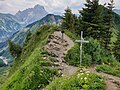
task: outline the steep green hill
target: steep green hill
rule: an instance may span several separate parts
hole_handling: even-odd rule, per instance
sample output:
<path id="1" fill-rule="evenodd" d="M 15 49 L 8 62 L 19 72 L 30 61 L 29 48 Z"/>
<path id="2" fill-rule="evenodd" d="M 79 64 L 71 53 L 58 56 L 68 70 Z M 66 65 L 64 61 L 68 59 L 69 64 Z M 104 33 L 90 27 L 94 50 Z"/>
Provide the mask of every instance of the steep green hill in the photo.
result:
<path id="1" fill-rule="evenodd" d="M 56 26 L 46 25 L 40 28 L 31 36 L 29 38 L 25 43 L 28 43 L 24 45 L 21 56 L 14 61 L 14 63 L 11 68 L 9 73 L 8 78 L 5 83 L 1 86 L 0 90 L 40 90 L 44 88 L 47 90 L 66 90 L 70 89 L 70 88 L 75 90 L 78 89 L 84 89 L 95 90 L 93 89 L 100 90 L 105 90 L 105 84 L 104 80 L 100 77 L 94 74 L 89 73 L 91 72 L 82 71 L 81 73 L 81 69 L 75 74 L 68 77 L 60 77 L 60 79 L 57 77 L 62 75 L 59 72 L 52 67 L 52 68 L 50 67 L 54 64 L 47 60 L 46 60 L 43 58 L 45 53 L 46 53 L 43 48 L 45 44 L 49 43 L 48 42 L 48 38 L 50 38 L 49 36 L 55 31 L 60 31 L 60 28 Z M 68 34 L 72 37 L 76 38 L 75 35 L 76 34 Z M 91 81 L 93 82 L 92 84 L 94 84 L 92 87 L 91 83 Z M 63 82 L 65 83 L 61 83 L 62 82 Z M 57 78 L 59 79 L 56 79 Z M 64 85 L 65 84 L 65 87 Z M 58 87 L 60 88 L 57 88 Z"/>
<path id="2" fill-rule="evenodd" d="M 45 45 L 48 38 L 50 34 L 54 32 L 55 30 L 59 30 L 58 29 L 56 26 L 44 26 L 37 30 L 37 32 L 32 35 L 30 40 L 29 40 L 27 45 L 24 47 L 20 58 L 16 59 L 12 67 L 9 75 L 9 79 L 3 85 L 0 89 L 1 90 L 29 90 L 29 89 L 33 90 L 37 90 L 46 86 L 53 78 L 56 73 L 56 71 L 52 69 L 46 67 L 51 65 L 50 63 L 42 59 L 42 47 Z"/>

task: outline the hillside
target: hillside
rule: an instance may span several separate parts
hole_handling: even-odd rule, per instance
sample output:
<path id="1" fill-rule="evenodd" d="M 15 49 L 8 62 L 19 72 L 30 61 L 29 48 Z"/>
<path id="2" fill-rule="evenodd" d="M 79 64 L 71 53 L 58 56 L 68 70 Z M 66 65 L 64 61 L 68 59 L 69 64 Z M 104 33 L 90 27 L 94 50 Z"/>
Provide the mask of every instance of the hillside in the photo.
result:
<path id="1" fill-rule="evenodd" d="M 61 31 L 59 30 L 61 29 L 56 26 L 52 26 L 46 25 L 44 26 L 43 26 L 39 29 L 32 35 L 28 41 L 25 42 L 29 43 L 27 45 L 23 47 L 22 53 L 20 57 L 16 59 L 10 71 L 9 76 L 9 77 L 0 89 L 1 90 L 29 90 L 27 89 L 36 90 L 40 90 L 46 87 L 51 81 L 55 79 L 57 81 L 53 81 L 53 86 L 54 84 L 54 82 L 58 82 L 59 80 L 59 78 L 58 79 L 58 80 L 55 78 L 60 77 L 63 76 L 61 71 L 62 69 L 56 68 L 54 67 L 59 67 L 59 65 L 56 65 L 55 62 L 56 60 L 57 59 L 51 59 L 57 57 L 53 54 L 57 51 L 49 53 L 44 48 L 44 47 L 47 43 L 49 46 L 49 38 L 51 38 L 51 33 L 52 35 L 56 31 Z M 62 81 L 67 85 L 66 89 L 72 88 L 76 88 L 82 89 L 89 88 L 89 90 L 90 90 L 94 89 L 99 90 L 99 88 L 105 89 L 105 84 L 102 78 L 94 74 L 90 73 L 87 71 L 84 72 L 84 69 L 81 73 L 81 68 L 76 74 L 69 77 L 62 77 L 60 82 L 62 82 Z M 71 47 L 68 39 L 64 40 L 67 41 L 68 44 L 69 45 L 64 47 L 68 47 L 68 50 L 72 48 Z M 45 89 L 48 90 L 54 90 L 49 88 L 51 88 L 57 87 L 57 85 L 56 85 L 53 87 L 49 86 Z M 93 81 L 93 84 L 96 85 L 92 87 L 88 87 L 89 85 L 91 86 L 91 81 Z M 64 90 L 61 88 L 66 88 L 64 87 L 59 87 L 58 90 Z M 81 79 L 81 74 L 84 79 L 85 81 L 82 80 Z M 65 75 L 69 76 L 71 72 L 70 72 Z M 47 54 L 49 57 L 48 59 L 44 57 L 46 57 Z M 64 70 L 65 66 L 63 65 L 63 72 Z M 89 81 L 86 83 L 87 78 Z M 76 85 L 72 87 L 71 86 L 71 85 Z M 68 66 L 70 65 L 66 66 L 66 67 L 70 67 Z M 68 81 L 67 83 L 67 79 L 69 79 Z M 82 82 L 83 81 L 83 83 L 78 83 L 81 82 Z M 56 37 L 57 38 L 60 36 Z M 66 35 L 65 38 L 67 37 Z M 57 50 L 59 49 L 54 49 Z M 59 83 L 58 86 L 60 85 Z M 56 33 L 55 35 L 57 35 Z M 58 45 L 60 45 L 59 43 Z M 50 60 L 50 56 L 51 58 Z M 67 68 L 66 70 L 68 70 Z M 70 79 L 70 83 L 69 81 Z M 82 88 L 81 86 L 82 84 Z M 87 84 L 88 86 L 86 86 Z M 76 86 L 77 85 L 79 86 Z"/>
<path id="2" fill-rule="evenodd" d="M 103 69 L 105 73 L 96 72 L 95 69 L 97 69 L 97 71 L 101 71 L 104 67 L 98 65 L 96 68 L 92 67 L 88 68 L 89 69 L 83 68 L 79 68 L 79 45 L 78 43 L 74 43 L 75 39 L 79 38 L 75 34 L 68 31 L 65 31 L 64 38 L 62 41 L 61 36 L 61 30 L 62 29 L 57 26 L 49 25 L 45 25 L 40 28 L 28 38 L 25 42 L 26 43 L 22 50 L 21 56 L 15 59 L 14 63 L 10 69 L 9 74 L 5 83 L 1 86 L 0 90 L 29 90 L 27 89 L 35 90 L 39 90 L 43 89 L 48 90 L 64 90 L 75 89 L 92 90 L 96 89 L 97 90 L 109 90 L 109 86 L 115 90 L 119 84 L 119 77 L 114 77 L 118 75 L 120 75 L 120 73 L 118 70 L 115 76 L 109 75 L 113 72 L 106 74 L 107 72 L 105 70 L 109 68 L 107 68 Z M 83 66 L 89 65 L 91 64 L 93 65 L 101 63 L 105 63 L 106 66 L 111 67 L 109 64 L 112 65 L 117 69 L 120 64 L 116 62 L 110 54 L 102 49 L 101 48 L 96 40 L 90 39 L 90 43 L 88 44 L 84 44 L 83 62 Z M 114 70 L 112 67 L 111 70 L 107 70 L 110 71 Z M 91 62 L 91 58 L 93 59 Z M 97 54 L 95 53 L 98 52 Z M 93 60 L 95 59 L 96 61 Z"/>
<path id="3" fill-rule="evenodd" d="M 13 67 L 17 66 L 16 70 L 14 67 L 15 74 L 12 69 L 11 72 L 13 75 L 8 79 L 10 79 L 10 83 L 9 80 L 5 83 L 13 84 L 9 86 L 6 86 L 8 84 L 5 84 L 6 90 L 12 88 L 10 89 L 15 90 L 19 88 L 19 90 L 23 89 L 28 88 L 27 85 L 28 87 L 29 85 L 29 89 L 33 83 L 34 85 L 35 86 L 31 88 L 37 88 L 36 84 L 37 85 L 39 86 L 40 85 L 38 84 L 43 85 L 39 87 L 43 87 L 45 85 L 43 84 L 48 84 L 50 79 L 50 82 L 52 78 L 55 73 L 55 71 L 48 68 L 44 68 L 45 65 L 46 67 L 50 65 L 50 63 L 42 59 L 42 50 L 43 44 L 45 44 L 48 37 L 50 33 L 51 33 L 56 29 L 58 28 L 54 27 L 51 31 L 51 28 L 49 26 L 45 26 L 45 27 L 42 28 L 44 29 L 40 29 L 34 34 L 26 47 L 24 47 L 23 52 L 21 56 L 21 59 L 17 60 Z M 30 79 L 30 77 L 33 82 L 29 83 L 25 85 L 24 83 L 27 83 Z M 18 79 L 20 78 L 23 77 L 23 79 L 19 80 Z M 34 82 L 38 81 L 38 83 L 34 83 Z M 40 78 L 42 79 L 40 80 L 37 79 Z M 16 81 L 18 82 L 14 82 L 14 80 Z M 41 82 L 41 80 L 43 80 L 45 81 L 43 81 Z M 19 83 L 21 83 L 21 85 L 20 85 Z M 23 86 L 20 86 L 22 85 L 23 83 Z M 20 69 L 17 68 L 22 68 Z M 42 34 L 42 38 L 41 36 Z M 19 84 L 19 86 L 17 85 Z"/>
<path id="4" fill-rule="evenodd" d="M 23 28 L 24 26 L 24 24 L 17 19 L 16 18 L 16 17 L 10 14 L 4 14 L 0 13 L 0 35 L 1 39 L 0 37 L 0 43 L 5 41 L 10 37 L 16 32 Z"/>

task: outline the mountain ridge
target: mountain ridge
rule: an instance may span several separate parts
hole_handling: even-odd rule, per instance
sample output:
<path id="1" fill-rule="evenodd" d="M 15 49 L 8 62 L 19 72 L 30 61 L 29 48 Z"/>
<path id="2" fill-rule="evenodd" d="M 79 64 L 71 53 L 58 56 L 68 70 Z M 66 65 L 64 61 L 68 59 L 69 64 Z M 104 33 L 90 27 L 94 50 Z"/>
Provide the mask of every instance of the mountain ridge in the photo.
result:
<path id="1" fill-rule="evenodd" d="M 22 22 L 18 21 L 14 15 L 8 14 L 4 14 L 0 13 L 0 33 L 1 31 L 0 35 L 1 39 L 0 37 L 0 42 L 3 42 L 9 38 L 12 34 L 21 29 L 25 26 L 24 25 Z"/>

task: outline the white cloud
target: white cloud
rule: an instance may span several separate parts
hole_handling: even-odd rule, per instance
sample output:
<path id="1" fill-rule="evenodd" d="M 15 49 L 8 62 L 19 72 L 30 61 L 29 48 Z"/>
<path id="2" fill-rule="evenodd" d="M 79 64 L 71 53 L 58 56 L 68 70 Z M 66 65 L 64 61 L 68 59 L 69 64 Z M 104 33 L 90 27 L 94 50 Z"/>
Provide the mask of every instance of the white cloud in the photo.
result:
<path id="1" fill-rule="evenodd" d="M 35 6 L 37 4 L 43 5 L 48 12 L 64 12 L 64 9 L 68 6 L 73 9 L 73 12 L 77 12 L 79 8 L 80 9 L 82 8 L 84 3 L 85 3 L 85 0 L 0 0 L 0 13 L 10 13 L 14 14 L 19 10 L 23 10 L 27 8 L 31 8 Z M 115 0 L 116 5 L 115 3 L 116 8 L 120 8 L 120 4 L 119 6 L 120 0 Z M 110 1 L 108 0 L 100 0 L 100 1 L 103 5 L 104 3 Z"/>

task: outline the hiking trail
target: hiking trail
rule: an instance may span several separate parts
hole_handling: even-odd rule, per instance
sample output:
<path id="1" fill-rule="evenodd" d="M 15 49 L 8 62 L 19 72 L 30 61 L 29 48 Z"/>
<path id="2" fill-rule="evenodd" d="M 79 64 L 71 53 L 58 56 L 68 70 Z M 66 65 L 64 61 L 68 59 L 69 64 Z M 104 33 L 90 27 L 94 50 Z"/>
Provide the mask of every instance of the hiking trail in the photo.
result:
<path id="1" fill-rule="evenodd" d="M 66 76 L 76 73 L 77 69 L 77 67 L 68 65 L 67 63 L 66 65 L 64 58 L 65 54 L 67 54 L 68 50 L 69 50 L 74 46 L 74 42 L 65 34 L 63 36 L 63 40 L 62 37 L 62 33 L 59 31 L 54 32 L 52 35 L 51 34 L 48 41 L 49 43 L 45 46 L 45 50 L 46 49 L 48 53 L 54 53 L 57 57 L 56 56 L 56 61 L 54 63 L 56 66 L 54 68 L 61 70 L 63 76 Z"/>

